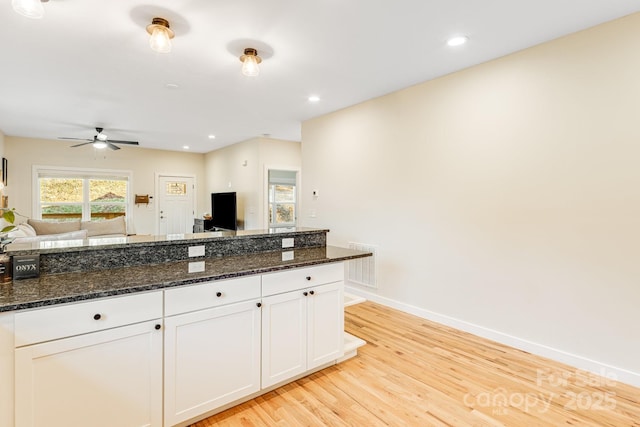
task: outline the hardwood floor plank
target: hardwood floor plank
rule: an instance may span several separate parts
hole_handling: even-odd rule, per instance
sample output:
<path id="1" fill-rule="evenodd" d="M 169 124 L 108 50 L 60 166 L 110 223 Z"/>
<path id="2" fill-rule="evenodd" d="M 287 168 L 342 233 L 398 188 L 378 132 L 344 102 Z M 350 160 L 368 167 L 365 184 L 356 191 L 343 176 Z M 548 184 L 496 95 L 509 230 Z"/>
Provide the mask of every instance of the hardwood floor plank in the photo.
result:
<path id="1" fill-rule="evenodd" d="M 366 302 L 346 308 L 345 327 L 348 332 L 367 341 L 357 357 L 304 378 L 195 424 L 195 427 L 230 426 L 337 426 L 439 426 L 618 426 L 640 427 L 640 389 L 616 382 L 461 331 L 441 325 L 377 304 Z"/>

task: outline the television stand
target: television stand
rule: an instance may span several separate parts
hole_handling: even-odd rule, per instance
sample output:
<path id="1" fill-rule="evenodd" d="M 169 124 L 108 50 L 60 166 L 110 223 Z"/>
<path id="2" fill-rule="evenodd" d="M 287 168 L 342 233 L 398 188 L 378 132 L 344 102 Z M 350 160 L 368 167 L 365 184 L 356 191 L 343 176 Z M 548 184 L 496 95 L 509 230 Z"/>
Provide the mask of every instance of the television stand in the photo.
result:
<path id="1" fill-rule="evenodd" d="M 213 221 L 211 220 L 207 220 L 196 218 L 194 218 L 193 233 L 199 233 L 207 231 L 215 231 L 215 227 L 213 225 Z"/>

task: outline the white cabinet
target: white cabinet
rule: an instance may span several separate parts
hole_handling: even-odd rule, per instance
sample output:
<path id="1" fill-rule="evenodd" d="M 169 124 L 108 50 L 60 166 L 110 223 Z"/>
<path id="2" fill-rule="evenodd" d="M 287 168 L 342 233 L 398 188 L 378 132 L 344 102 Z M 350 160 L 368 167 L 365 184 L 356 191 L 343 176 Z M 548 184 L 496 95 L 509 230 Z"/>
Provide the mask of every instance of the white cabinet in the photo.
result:
<path id="1" fill-rule="evenodd" d="M 166 293 L 165 307 L 193 307 L 186 295 L 201 295 L 200 302 L 209 300 L 213 308 L 167 317 L 165 323 L 165 426 L 171 426 L 208 412 L 260 390 L 260 276 L 245 278 L 178 289 Z M 251 298 L 247 301 L 218 306 L 219 302 L 226 296 L 228 301 Z"/>
<path id="2" fill-rule="evenodd" d="M 14 360 L 14 313 L 9 312 L 5 313 L 0 313 L 0 426 L 14 426 L 14 369 L 15 365 Z"/>
<path id="3" fill-rule="evenodd" d="M 334 361 L 343 356 L 343 332 L 344 328 L 342 264 L 322 266 L 288 272 L 278 273 L 263 277 L 263 293 L 290 290 L 263 298 L 262 328 L 262 389 L 279 383 L 322 365 Z M 336 279 L 333 283 L 321 284 L 317 282 Z M 309 287 L 310 282 L 317 284 Z M 288 290 L 296 287 L 300 289 Z"/>
<path id="4" fill-rule="evenodd" d="M 162 292 L 156 292 L 16 313 L 15 321 L 15 426 L 19 427 L 130 426 L 162 426 Z M 148 321 L 149 316 L 157 318 Z"/>
<path id="5" fill-rule="evenodd" d="M 307 329 L 308 333 L 307 348 L 307 369 L 311 369 L 336 360 L 344 355 L 344 311 L 343 304 L 344 282 L 340 281 L 335 283 L 321 286 L 311 289 L 307 301 Z"/>
<path id="6" fill-rule="evenodd" d="M 286 293 L 263 298 L 262 325 L 262 387 L 265 388 L 300 374 L 306 371 L 307 357 L 307 298 L 302 295 L 302 291 L 294 291 Z"/>
<path id="7" fill-rule="evenodd" d="M 0 373 L 5 381 L 0 381 L 0 397 L 9 395 L 10 399 L 0 400 L 0 408 L 16 408 L 0 415 L 0 425 L 8 423 L 17 427 L 60 427 L 167 426 L 180 425 L 272 386 L 340 359 L 343 355 L 343 263 L 334 263 L 180 287 L 160 291 L 127 295 L 17 312 L 0 316 Z M 15 376 L 15 396 L 10 374 L 13 367 Z"/>

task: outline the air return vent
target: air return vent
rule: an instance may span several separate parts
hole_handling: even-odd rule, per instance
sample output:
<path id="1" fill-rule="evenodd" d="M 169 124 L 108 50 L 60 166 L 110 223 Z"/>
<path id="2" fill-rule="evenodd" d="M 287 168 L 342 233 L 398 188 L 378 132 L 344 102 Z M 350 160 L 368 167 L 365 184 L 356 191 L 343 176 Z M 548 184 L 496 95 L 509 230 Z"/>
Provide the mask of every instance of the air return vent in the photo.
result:
<path id="1" fill-rule="evenodd" d="M 349 242 L 349 248 L 361 251 L 371 252 L 373 255 L 369 257 L 352 260 L 347 263 L 347 280 L 352 283 L 374 289 L 378 289 L 377 282 L 376 259 L 376 252 L 377 246 L 368 244 Z"/>

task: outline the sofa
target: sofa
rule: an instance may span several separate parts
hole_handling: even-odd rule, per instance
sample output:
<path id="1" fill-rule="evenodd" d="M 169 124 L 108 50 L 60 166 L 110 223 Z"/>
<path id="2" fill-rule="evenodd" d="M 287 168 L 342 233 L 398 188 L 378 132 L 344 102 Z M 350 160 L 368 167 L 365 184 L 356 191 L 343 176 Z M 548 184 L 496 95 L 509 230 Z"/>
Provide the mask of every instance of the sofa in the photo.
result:
<path id="1" fill-rule="evenodd" d="M 71 220 L 73 221 L 46 221 L 31 219 L 17 225 L 15 229 L 8 233 L 8 237 L 13 239 L 12 243 L 27 243 L 44 241 L 67 240 L 71 240 L 91 238 L 114 237 L 126 236 L 127 234 L 125 218 L 121 216 L 109 220 L 91 221 Z"/>

